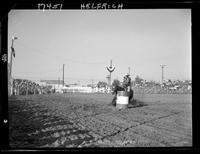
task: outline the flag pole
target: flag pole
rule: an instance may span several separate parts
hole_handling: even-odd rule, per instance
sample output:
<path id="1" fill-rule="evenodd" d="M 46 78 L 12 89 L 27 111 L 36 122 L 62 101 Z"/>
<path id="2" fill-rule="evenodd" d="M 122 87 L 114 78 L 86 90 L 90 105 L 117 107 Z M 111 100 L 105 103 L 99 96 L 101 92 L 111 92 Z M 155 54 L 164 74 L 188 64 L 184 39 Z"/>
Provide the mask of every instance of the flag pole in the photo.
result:
<path id="1" fill-rule="evenodd" d="M 14 94 L 13 93 L 13 84 L 12 71 L 12 58 L 14 50 L 14 46 L 13 48 L 14 44 L 14 40 L 18 39 L 16 38 L 18 37 L 12 37 L 11 51 L 10 62 L 10 85 L 11 83 L 10 95 Z"/>

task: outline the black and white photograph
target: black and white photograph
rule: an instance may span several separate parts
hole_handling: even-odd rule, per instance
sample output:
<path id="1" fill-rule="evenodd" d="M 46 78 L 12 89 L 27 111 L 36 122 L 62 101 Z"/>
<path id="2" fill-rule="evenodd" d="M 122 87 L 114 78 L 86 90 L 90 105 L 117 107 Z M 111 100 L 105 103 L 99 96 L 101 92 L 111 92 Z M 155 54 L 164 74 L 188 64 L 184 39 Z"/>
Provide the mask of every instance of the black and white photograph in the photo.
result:
<path id="1" fill-rule="evenodd" d="M 123 9 L 123 4 L 107 6 L 105 2 L 104 7 L 114 7 L 110 9 L 98 9 L 99 5 L 81 5 L 79 9 L 62 9 L 62 4 L 58 4 L 56 9 L 47 9 L 41 4 L 39 9 L 11 9 L 8 14 L 7 54 L 8 98 L 9 146 L 15 149 L 42 149 L 103 148 L 178 147 L 193 147 L 192 104 L 191 45 L 191 9 L 187 8 L 167 9 Z M 94 9 L 84 9 L 88 7 Z"/>

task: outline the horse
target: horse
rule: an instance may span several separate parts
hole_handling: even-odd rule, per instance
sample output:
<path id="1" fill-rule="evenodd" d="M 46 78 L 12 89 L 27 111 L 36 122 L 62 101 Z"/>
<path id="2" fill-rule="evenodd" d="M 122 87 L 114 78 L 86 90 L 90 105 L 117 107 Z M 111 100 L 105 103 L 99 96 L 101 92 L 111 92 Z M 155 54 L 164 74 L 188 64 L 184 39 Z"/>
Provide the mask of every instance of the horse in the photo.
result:
<path id="1" fill-rule="evenodd" d="M 112 101 L 112 105 L 116 106 L 117 94 L 118 91 L 126 91 L 125 87 L 122 87 L 118 85 L 114 85 L 116 86 L 113 86 L 113 90 L 112 94 L 114 94 L 114 96 Z M 134 90 L 130 89 L 129 94 L 129 101 L 130 103 L 133 99 L 133 91 Z"/>

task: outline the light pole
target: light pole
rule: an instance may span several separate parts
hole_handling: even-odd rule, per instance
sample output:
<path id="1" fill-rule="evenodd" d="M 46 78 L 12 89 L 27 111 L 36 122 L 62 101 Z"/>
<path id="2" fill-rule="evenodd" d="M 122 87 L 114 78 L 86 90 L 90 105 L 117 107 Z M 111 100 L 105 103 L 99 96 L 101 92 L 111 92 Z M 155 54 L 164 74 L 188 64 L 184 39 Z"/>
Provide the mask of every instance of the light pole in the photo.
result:
<path id="1" fill-rule="evenodd" d="M 108 67 L 106 67 L 110 74 L 109 79 L 109 85 L 111 88 L 111 83 L 112 85 L 111 80 L 111 74 L 115 69 L 116 68 L 112 66 L 112 59 L 110 62 L 110 66 Z"/>
<path id="2" fill-rule="evenodd" d="M 164 76 L 164 67 L 167 65 L 160 65 L 162 69 L 162 84 L 163 86 Z"/>
<path id="3" fill-rule="evenodd" d="M 128 67 L 128 75 L 130 75 L 130 67 Z"/>
<path id="4" fill-rule="evenodd" d="M 64 68 L 65 64 L 63 64 L 63 88 L 64 86 Z"/>
<path id="5" fill-rule="evenodd" d="M 16 57 L 15 56 L 14 44 L 14 40 L 19 39 L 17 37 L 13 36 L 12 39 L 11 50 L 10 63 L 10 79 L 11 85 L 11 89 L 10 93 L 11 91 L 10 95 L 14 94 L 13 93 L 13 85 L 12 72 L 12 56 Z"/>

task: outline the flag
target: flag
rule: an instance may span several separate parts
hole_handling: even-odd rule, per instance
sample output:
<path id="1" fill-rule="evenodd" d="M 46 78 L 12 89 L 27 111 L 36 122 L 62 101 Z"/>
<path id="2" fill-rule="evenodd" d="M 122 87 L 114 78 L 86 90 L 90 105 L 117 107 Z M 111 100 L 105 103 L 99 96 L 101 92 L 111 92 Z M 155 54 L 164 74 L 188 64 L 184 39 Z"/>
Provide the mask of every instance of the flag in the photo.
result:
<path id="1" fill-rule="evenodd" d="M 11 47 L 11 51 L 14 57 L 15 57 L 15 51 L 13 47 Z"/>

